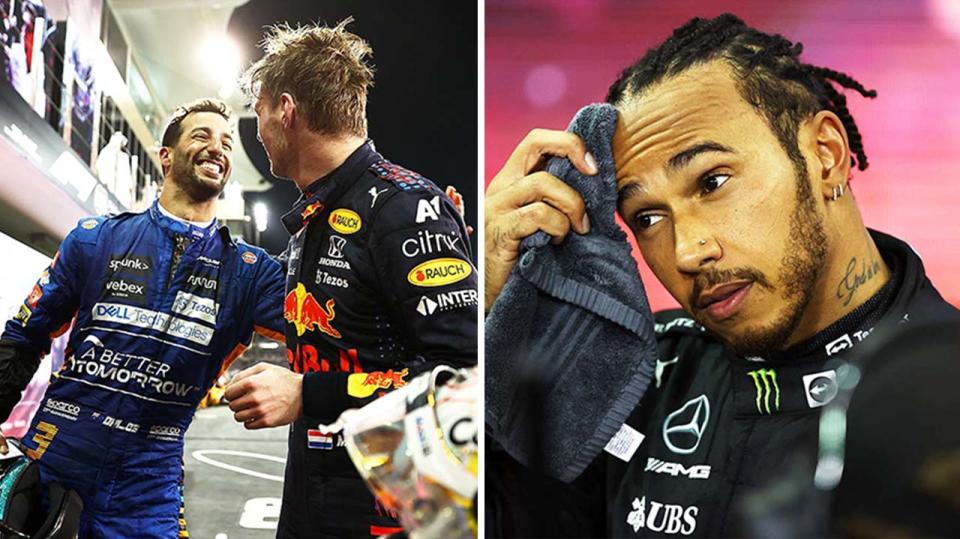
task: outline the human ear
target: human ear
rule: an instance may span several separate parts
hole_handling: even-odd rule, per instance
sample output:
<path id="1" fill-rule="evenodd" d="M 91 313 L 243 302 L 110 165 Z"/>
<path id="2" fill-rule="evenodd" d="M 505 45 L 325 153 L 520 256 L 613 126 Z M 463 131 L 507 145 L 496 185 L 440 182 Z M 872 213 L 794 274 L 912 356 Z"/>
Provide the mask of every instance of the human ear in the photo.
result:
<path id="1" fill-rule="evenodd" d="M 821 183 L 821 191 L 824 197 L 833 200 L 842 197 L 848 187 L 847 182 L 850 174 L 851 160 L 848 136 L 842 122 L 836 114 L 830 111 L 821 111 L 814 116 L 810 124 L 811 144 L 814 150 L 815 164 L 818 170 Z"/>
<path id="2" fill-rule="evenodd" d="M 281 120 L 284 128 L 292 128 L 296 115 L 296 102 L 294 98 L 290 93 L 285 92 L 280 95 L 279 105 L 281 109 Z"/>

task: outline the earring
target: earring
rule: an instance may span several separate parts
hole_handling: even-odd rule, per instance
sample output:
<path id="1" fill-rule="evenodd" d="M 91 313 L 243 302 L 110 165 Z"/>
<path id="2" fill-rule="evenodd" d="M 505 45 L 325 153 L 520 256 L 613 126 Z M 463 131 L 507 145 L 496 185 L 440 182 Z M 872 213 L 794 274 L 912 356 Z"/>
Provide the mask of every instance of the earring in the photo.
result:
<path id="1" fill-rule="evenodd" d="M 841 196 L 842 196 L 842 190 L 839 186 L 834 186 L 832 192 L 832 200 L 835 201 Z"/>

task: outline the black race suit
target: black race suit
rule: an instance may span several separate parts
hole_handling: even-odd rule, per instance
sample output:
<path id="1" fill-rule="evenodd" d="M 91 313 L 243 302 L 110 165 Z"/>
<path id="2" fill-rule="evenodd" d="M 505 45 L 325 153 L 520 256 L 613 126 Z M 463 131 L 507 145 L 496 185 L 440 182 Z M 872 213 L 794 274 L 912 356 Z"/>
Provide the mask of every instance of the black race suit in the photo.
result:
<path id="1" fill-rule="evenodd" d="M 744 533 L 740 516 L 750 495 L 791 473 L 792 454 L 809 460 L 817 455 L 820 408 L 836 394 L 836 369 L 880 323 L 904 323 L 957 316 L 957 310 L 945 302 L 926 277 L 920 258 L 907 244 L 885 234 L 870 232 L 892 273 L 890 281 L 868 301 L 815 336 L 771 357 L 740 358 L 680 310 L 656 314 L 659 358 L 651 386 L 620 432 L 620 444 L 610 452 L 603 452 L 580 478 L 568 485 L 541 476 L 520 466 L 501 451 L 491 450 L 487 461 L 488 533 L 492 536 L 593 537 L 729 536 Z M 631 454 L 631 440 L 640 443 Z M 812 472 L 805 480 L 812 485 Z"/>
<path id="2" fill-rule="evenodd" d="M 367 142 L 329 175 L 313 183 L 283 221 L 292 235 L 286 255 L 288 266 L 284 312 L 288 362 L 293 370 L 304 374 L 304 416 L 291 427 L 278 537 L 371 537 L 400 530 L 398 522 L 369 493 L 345 451 L 341 434 L 322 430 L 318 426 L 332 424 L 344 410 L 359 407 L 387 391 L 403 386 L 416 374 L 440 363 L 462 368 L 477 364 L 477 273 L 471 261 L 471 249 L 464 222 L 451 201 L 431 181 L 387 161 Z"/>

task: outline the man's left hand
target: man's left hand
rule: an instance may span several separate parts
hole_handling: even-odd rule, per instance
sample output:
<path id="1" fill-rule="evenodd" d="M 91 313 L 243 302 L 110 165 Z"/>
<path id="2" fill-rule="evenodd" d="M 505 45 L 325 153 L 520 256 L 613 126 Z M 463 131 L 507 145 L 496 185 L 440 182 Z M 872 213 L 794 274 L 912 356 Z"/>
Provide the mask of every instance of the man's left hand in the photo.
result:
<path id="1" fill-rule="evenodd" d="M 302 413 L 302 375 L 292 372 L 286 368 L 264 363 L 259 363 L 235 375 L 227 387 L 224 396 L 229 402 L 229 407 L 234 413 L 235 420 L 244 424 L 245 429 L 259 429 L 286 425 L 295 421 Z"/>

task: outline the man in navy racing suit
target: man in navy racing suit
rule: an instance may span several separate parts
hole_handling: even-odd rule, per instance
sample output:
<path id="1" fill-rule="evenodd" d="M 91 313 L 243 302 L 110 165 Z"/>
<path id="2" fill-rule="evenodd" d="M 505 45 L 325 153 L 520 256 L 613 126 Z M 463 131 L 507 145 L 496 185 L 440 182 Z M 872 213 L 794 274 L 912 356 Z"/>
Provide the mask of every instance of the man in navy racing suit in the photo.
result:
<path id="1" fill-rule="evenodd" d="M 477 277 L 465 224 L 453 202 L 436 185 L 418 174 L 386 161 L 366 137 L 365 101 L 373 73 L 363 60 L 370 47 L 340 25 L 334 28 L 309 27 L 293 33 L 279 28 L 268 40 L 268 54 L 252 68 L 260 135 L 276 176 L 293 179 L 304 195 L 283 221 L 292 235 L 287 251 L 288 267 L 284 312 L 287 355 L 292 372 L 261 364 L 238 374 L 225 392 L 238 419 L 250 429 L 292 423 L 278 537 L 371 537 L 401 531 L 396 519 L 370 494 L 344 449 L 342 434 L 328 428 L 345 409 L 360 407 L 438 364 L 460 367 L 476 365 Z"/>
<path id="2" fill-rule="evenodd" d="M 43 484 L 55 482 L 79 492 L 84 504 L 81 537 L 162 537 L 187 536 L 182 511 L 182 438 L 199 403 L 220 373 L 245 350 L 254 331 L 281 340 L 283 270 L 263 250 L 232 240 L 226 228 L 217 226 L 214 218 L 217 198 L 230 175 L 232 143 L 228 109 L 220 101 L 202 100 L 179 109 L 166 130 L 160 155 L 165 177 L 161 197 L 145 212 L 83 219 L 63 241 L 58 252 L 14 318 L 8 322 L 0 344 L 0 416 L 6 417 L 49 347 L 51 338 L 71 328 L 63 369 L 54 374 L 31 427 L 21 442 L 29 457 L 39 462 Z"/>

